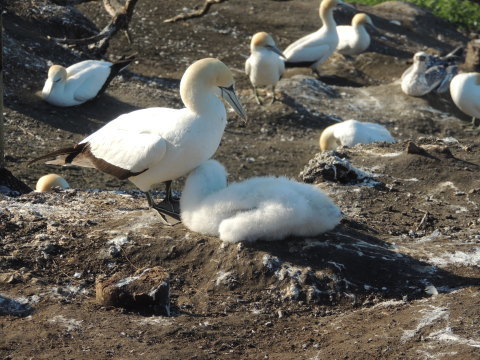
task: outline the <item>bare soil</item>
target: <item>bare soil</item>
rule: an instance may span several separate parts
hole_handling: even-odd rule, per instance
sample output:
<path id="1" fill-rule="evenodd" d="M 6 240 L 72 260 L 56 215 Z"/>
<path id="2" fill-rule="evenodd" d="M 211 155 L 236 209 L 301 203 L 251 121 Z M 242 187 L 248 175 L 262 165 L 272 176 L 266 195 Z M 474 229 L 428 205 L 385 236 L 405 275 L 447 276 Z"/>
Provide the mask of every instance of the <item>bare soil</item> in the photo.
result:
<path id="1" fill-rule="evenodd" d="M 258 106 L 242 69 L 252 33 L 263 30 L 273 34 L 280 48 L 319 26 L 316 1 L 232 0 L 213 7 L 208 16 L 168 25 L 161 21 L 202 3 L 194 0 L 175 1 L 139 0 L 131 26 L 134 42 L 130 46 L 122 33 L 112 40 L 107 56 L 112 59 L 136 52 L 138 60 L 97 99 L 78 107 L 62 109 L 45 103 L 34 93 L 41 89 L 51 62 L 67 65 L 89 57 L 88 51 L 65 49 L 46 37 L 88 37 L 109 21 L 99 2 L 90 2 L 66 10 L 47 1 L 5 1 L 6 160 L 8 169 L 32 188 L 39 176 L 51 171 L 62 174 L 75 189 L 44 194 L 30 193 L 15 197 L 0 195 L 0 357 L 4 359 L 160 359 L 479 359 L 480 340 L 480 141 L 468 118 L 456 109 L 448 94 L 411 98 L 402 93 L 397 79 L 409 64 L 412 54 L 420 49 L 443 54 L 468 41 L 468 37 L 429 13 L 415 7 L 396 2 L 357 9 L 368 12 L 382 32 L 376 33 L 369 51 L 352 59 L 334 55 L 322 68 L 322 77 L 316 80 L 308 69 L 289 71 L 278 87 L 278 101 L 269 106 Z M 182 107 L 178 91 L 179 79 L 189 63 L 206 56 L 217 56 L 235 72 L 239 94 L 250 119 L 245 125 L 232 114 L 221 145 L 215 156 L 229 170 L 231 182 L 257 175 L 287 175 L 301 181 L 300 171 L 311 168 L 311 180 L 327 192 L 346 214 L 343 222 L 334 231 L 312 238 L 288 238 L 283 241 L 224 245 L 219 239 L 190 232 L 182 225 L 164 226 L 156 213 L 148 210 L 145 197 L 131 185 L 90 169 L 52 167 L 40 163 L 27 168 L 25 162 L 54 148 L 73 144 L 120 114 L 148 106 Z M 132 274 L 139 268 L 161 266 L 171 275 L 171 317 L 154 316 L 99 306 L 95 301 L 95 280 L 99 275 Z M 334 122 L 352 118 L 380 123 L 388 127 L 398 142 L 342 148 L 328 156 L 339 156 L 368 175 L 364 182 L 349 184 L 315 175 L 320 131 Z M 349 22 L 351 10 L 335 12 L 340 24 Z M 421 150 L 406 152 L 411 141 Z M 180 191 L 182 180 L 173 185 Z"/>

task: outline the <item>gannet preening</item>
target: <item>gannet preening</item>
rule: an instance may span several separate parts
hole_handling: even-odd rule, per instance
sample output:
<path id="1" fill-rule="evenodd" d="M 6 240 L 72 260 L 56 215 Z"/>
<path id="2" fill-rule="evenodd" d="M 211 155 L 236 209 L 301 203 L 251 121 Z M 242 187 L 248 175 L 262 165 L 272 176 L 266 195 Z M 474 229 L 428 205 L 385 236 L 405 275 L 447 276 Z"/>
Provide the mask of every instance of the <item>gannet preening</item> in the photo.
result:
<path id="1" fill-rule="evenodd" d="M 55 187 L 58 187 L 62 189 L 69 189 L 70 187 L 67 181 L 62 177 L 56 174 L 48 174 L 39 178 L 39 179 L 36 184 L 36 187 L 35 191 L 38 192 L 47 192 L 51 190 Z"/>
<path id="2" fill-rule="evenodd" d="M 371 38 L 364 25 L 368 24 L 375 28 L 375 27 L 370 17 L 366 14 L 362 13 L 358 13 L 353 17 L 351 26 L 344 25 L 340 26 L 337 26 L 337 31 L 339 40 L 336 51 L 344 55 L 356 55 L 362 53 L 369 47 Z"/>
<path id="3" fill-rule="evenodd" d="M 451 80 L 457 73 L 458 69 L 457 65 L 453 64 L 449 61 L 444 61 L 442 58 L 431 55 L 424 52 L 417 52 L 413 58 L 414 63 L 402 74 L 401 81 L 401 88 L 404 93 L 411 96 L 423 96 L 433 91 L 440 93 L 447 91 Z"/>
<path id="4" fill-rule="evenodd" d="M 219 236 L 222 241 L 229 242 L 264 240 L 278 240 L 291 235 L 296 236 L 313 236 L 331 230 L 340 223 L 342 214 L 339 208 L 319 189 L 314 186 L 296 182 L 283 177 L 255 177 L 239 183 L 234 183 L 227 186 L 226 172 L 223 166 L 216 161 L 210 160 L 203 163 L 190 173 L 186 181 L 180 201 L 181 217 L 185 226 L 191 230 L 204 234 Z"/>
<path id="5" fill-rule="evenodd" d="M 254 89 L 254 94 L 258 103 L 261 104 L 257 91 L 257 86 L 272 86 L 272 91 L 273 95 L 272 100 L 272 104 L 275 100 L 275 87 L 283 73 L 285 68 L 284 60 L 280 57 L 285 57 L 276 46 L 272 37 L 267 32 L 257 32 L 252 38 L 250 46 L 251 52 L 250 57 L 246 60 L 245 67 L 245 72 L 249 77 Z"/>
<path id="6" fill-rule="evenodd" d="M 42 98 L 51 104 L 57 106 L 66 107 L 79 105 L 98 96 L 103 93 L 111 81 L 116 75 L 133 61 L 133 57 L 129 59 L 115 63 L 104 61 L 92 60 L 88 60 L 77 63 L 66 68 L 59 65 L 52 65 L 48 72 L 48 77 L 42 91 Z"/>
<path id="7" fill-rule="evenodd" d="M 220 97 L 227 101 L 242 118 L 247 119 L 244 110 L 234 91 L 234 79 L 228 67 L 217 59 L 209 58 L 197 61 L 187 69 L 180 82 L 180 94 L 186 108 L 181 109 L 159 108 L 148 108 L 121 115 L 104 126 L 74 146 L 61 149 L 35 159 L 29 163 L 56 156 L 55 160 L 47 162 L 47 164 L 74 165 L 96 168 L 120 179 L 128 179 L 146 194 L 150 206 L 158 211 L 161 215 L 166 214 L 178 219 L 178 213 L 173 210 L 171 191 L 170 187 L 172 180 L 184 175 L 212 156 L 219 146 L 226 124 L 226 111 Z M 167 208 L 155 203 L 149 191 L 153 186 L 162 182 L 166 183 L 167 194 L 164 202 Z"/>
<path id="8" fill-rule="evenodd" d="M 332 125 L 324 129 L 319 140 L 321 150 L 334 150 L 340 146 L 353 146 L 357 144 L 367 144 L 375 142 L 386 142 L 393 143 L 395 140 L 384 126 L 378 124 L 367 122 L 360 122 L 356 120 L 347 120 L 342 122 Z"/>
<path id="9" fill-rule="evenodd" d="M 333 10 L 336 5 L 343 5 L 343 0 L 323 0 L 321 3 L 319 13 L 323 24 L 321 28 L 317 31 L 299 39 L 287 47 L 283 53 L 286 57 L 285 67 L 311 67 L 314 72 L 318 73 L 317 66 L 324 62 L 327 58 L 331 56 L 335 50 L 339 41 L 336 24 L 333 15 Z"/>
<path id="10" fill-rule="evenodd" d="M 476 119 L 480 118 L 480 73 L 473 72 L 471 73 L 463 73 L 455 76 L 450 83 L 450 92 L 452 99 L 457 107 L 466 114 L 472 117 L 472 124 L 476 126 L 480 125 L 476 123 Z"/>

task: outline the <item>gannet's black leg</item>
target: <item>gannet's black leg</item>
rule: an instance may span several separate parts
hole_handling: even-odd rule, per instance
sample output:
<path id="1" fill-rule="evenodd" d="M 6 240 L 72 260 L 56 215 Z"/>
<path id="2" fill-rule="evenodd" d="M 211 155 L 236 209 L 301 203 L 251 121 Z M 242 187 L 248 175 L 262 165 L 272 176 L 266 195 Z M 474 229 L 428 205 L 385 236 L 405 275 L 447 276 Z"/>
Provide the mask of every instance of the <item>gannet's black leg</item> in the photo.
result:
<path id="1" fill-rule="evenodd" d="M 474 117 L 472 117 L 472 124 L 473 126 L 479 128 L 480 130 L 480 119 L 478 119 Z"/>
<path id="2" fill-rule="evenodd" d="M 163 222 L 168 225 L 174 225 L 181 221 L 178 205 L 178 201 L 174 200 L 172 195 L 171 188 L 171 181 L 165 182 L 166 186 L 166 194 L 165 199 L 161 202 L 157 204 L 154 200 L 150 192 L 149 191 L 145 192 L 149 206 L 157 211 L 161 217 Z M 169 223 L 166 216 L 168 216 L 178 221 L 178 222 L 173 224 Z"/>
<path id="3" fill-rule="evenodd" d="M 272 99 L 270 103 L 268 104 L 271 105 L 276 101 L 275 92 L 275 85 L 272 85 Z"/>
<path id="4" fill-rule="evenodd" d="M 254 87 L 254 95 L 256 100 L 259 105 L 262 105 L 262 103 L 259 97 L 257 91 L 257 89 L 254 85 L 253 89 Z"/>

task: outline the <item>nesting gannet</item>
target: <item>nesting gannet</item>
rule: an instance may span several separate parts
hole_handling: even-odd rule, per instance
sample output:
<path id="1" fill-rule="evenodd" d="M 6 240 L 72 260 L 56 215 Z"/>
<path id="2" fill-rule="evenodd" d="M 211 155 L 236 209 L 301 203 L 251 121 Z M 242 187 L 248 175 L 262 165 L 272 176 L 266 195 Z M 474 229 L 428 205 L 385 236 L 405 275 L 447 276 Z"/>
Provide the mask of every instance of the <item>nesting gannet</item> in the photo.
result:
<path id="1" fill-rule="evenodd" d="M 39 179 L 36 184 L 36 188 L 35 191 L 38 192 L 47 192 L 51 190 L 52 188 L 57 187 L 64 189 L 66 189 L 70 188 L 70 187 L 67 181 L 62 177 L 56 174 L 48 174 L 39 178 Z"/>
<path id="2" fill-rule="evenodd" d="M 374 142 L 395 142 L 395 140 L 384 126 L 378 124 L 367 122 L 360 122 L 356 120 L 348 120 L 332 125 L 324 129 L 319 140 L 321 150 L 334 150 L 340 146 L 353 146 L 357 144 L 368 144 Z"/>
<path id="3" fill-rule="evenodd" d="M 374 25 L 371 19 L 367 14 L 359 13 L 353 17 L 351 26 L 343 25 L 341 26 L 337 26 L 337 31 L 339 40 L 336 51 L 344 55 L 355 55 L 364 52 L 369 46 L 371 41 L 370 36 L 365 27 L 366 23 L 374 27 Z"/>
<path id="4" fill-rule="evenodd" d="M 49 68 L 48 77 L 42 91 L 42 98 L 46 101 L 54 105 L 64 107 L 79 105 L 98 96 L 103 93 L 113 78 L 123 69 L 130 64 L 133 58 L 115 63 L 104 61 L 92 60 L 88 60 L 77 63 L 66 68 L 59 65 L 53 65 Z"/>
<path id="5" fill-rule="evenodd" d="M 55 160 L 47 162 L 47 164 L 74 165 L 96 168 L 120 179 L 128 179 L 146 194 L 150 207 L 155 208 L 160 214 L 164 213 L 178 218 L 178 213 L 172 210 L 171 181 L 186 174 L 213 155 L 219 146 L 226 124 L 226 111 L 220 97 L 227 101 L 242 118 L 246 119 L 246 115 L 235 93 L 233 76 L 227 66 L 217 59 L 208 58 L 197 61 L 187 69 L 180 82 L 180 95 L 186 107 L 182 109 L 160 108 L 148 108 L 121 115 L 104 126 L 74 146 L 61 149 L 35 159 L 30 162 L 56 156 Z M 154 203 L 149 191 L 152 187 L 162 182 L 166 183 L 167 193 L 165 200 L 168 209 Z"/>
<path id="6" fill-rule="evenodd" d="M 334 53 L 339 41 L 336 24 L 333 15 L 333 10 L 335 6 L 343 4 L 343 0 L 323 0 L 321 3 L 319 13 L 323 24 L 321 28 L 317 31 L 299 39 L 287 47 L 283 53 L 286 57 L 286 67 L 311 67 L 314 72 L 317 72 L 317 66 L 322 63 Z"/>
<path id="7" fill-rule="evenodd" d="M 422 96 L 434 91 L 441 93 L 446 91 L 451 80 L 458 72 L 457 66 L 451 64 L 447 61 L 443 61 L 440 57 L 436 57 L 423 52 L 417 52 L 413 58 L 414 63 L 402 74 L 401 81 L 401 88 L 404 93 L 411 96 Z"/>
<path id="8" fill-rule="evenodd" d="M 285 68 L 284 60 L 281 59 L 280 56 L 285 57 L 278 48 L 277 48 L 273 39 L 267 32 L 257 32 L 252 38 L 250 46 L 251 52 L 250 57 L 246 60 L 245 67 L 245 72 L 249 77 L 254 89 L 254 94 L 256 99 L 259 104 L 262 104 L 257 93 L 257 86 L 272 86 L 273 97 L 272 98 L 272 104 L 275 100 L 275 87 L 283 73 Z"/>
<path id="9" fill-rule="evenodd" d="M 319 189 L 314 186 L 296 182 L 283 177 L 255 177 L 239 183 L 234 183 L 227 186 L 226 172 L 223 166 L 216 161 L 210 160 L 203 163 L 190 173 L 186 181 L 180 201 L 182 223 L 191 230 L 205 234 L 219 236 L 224 242 L 254 241 L 258 239 L 267 240 L 279 240 L 290 235 L 297 236 L 313 236 L 330 230 L 340 223 L 342 214 L 339 208 Z"/>
<path id="10" fill-rule="evenodd" d="M 464 73 L 456 75 L 452 80 L 450 84 L 450 92 L 452 99 L 457 107 L 466 114 L 472 117 L 472 124 L 477 127 L 476 119 L 480 118 L 480 73 L 473 72 L 471 73 Z"/>

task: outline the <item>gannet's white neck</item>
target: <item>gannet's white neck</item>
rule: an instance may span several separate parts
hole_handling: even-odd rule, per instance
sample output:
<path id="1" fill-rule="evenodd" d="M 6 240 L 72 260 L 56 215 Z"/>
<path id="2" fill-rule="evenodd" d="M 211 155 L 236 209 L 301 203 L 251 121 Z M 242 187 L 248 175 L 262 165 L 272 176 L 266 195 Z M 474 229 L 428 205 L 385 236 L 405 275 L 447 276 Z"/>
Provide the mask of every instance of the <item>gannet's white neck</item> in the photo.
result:
<path id="1" fill-rule="evenodd" d="M 193 112 L 199 114 L 203 114 L 207 113 L 217 106 L 214 106 L 222 103 L 217 97 L 214 82 L 201 74 L 196 73 L 192 74 L 187 71 L 182 78 L 180 84 L 180 90 L 181 98 L 186 107 Z"/>
<path id="2" fill-rule="evenodd" d="M 338 4 L 334 1 L 324 0 L 321 4 L 319 12 L 320 17 L 322 21 L 323 25 L 322 27 L 324 27 L 328 30 L 333 29 L 331 28 L 336 29 L 336 23 L 334 19 L 333 12 L 334 7 Z"/>

